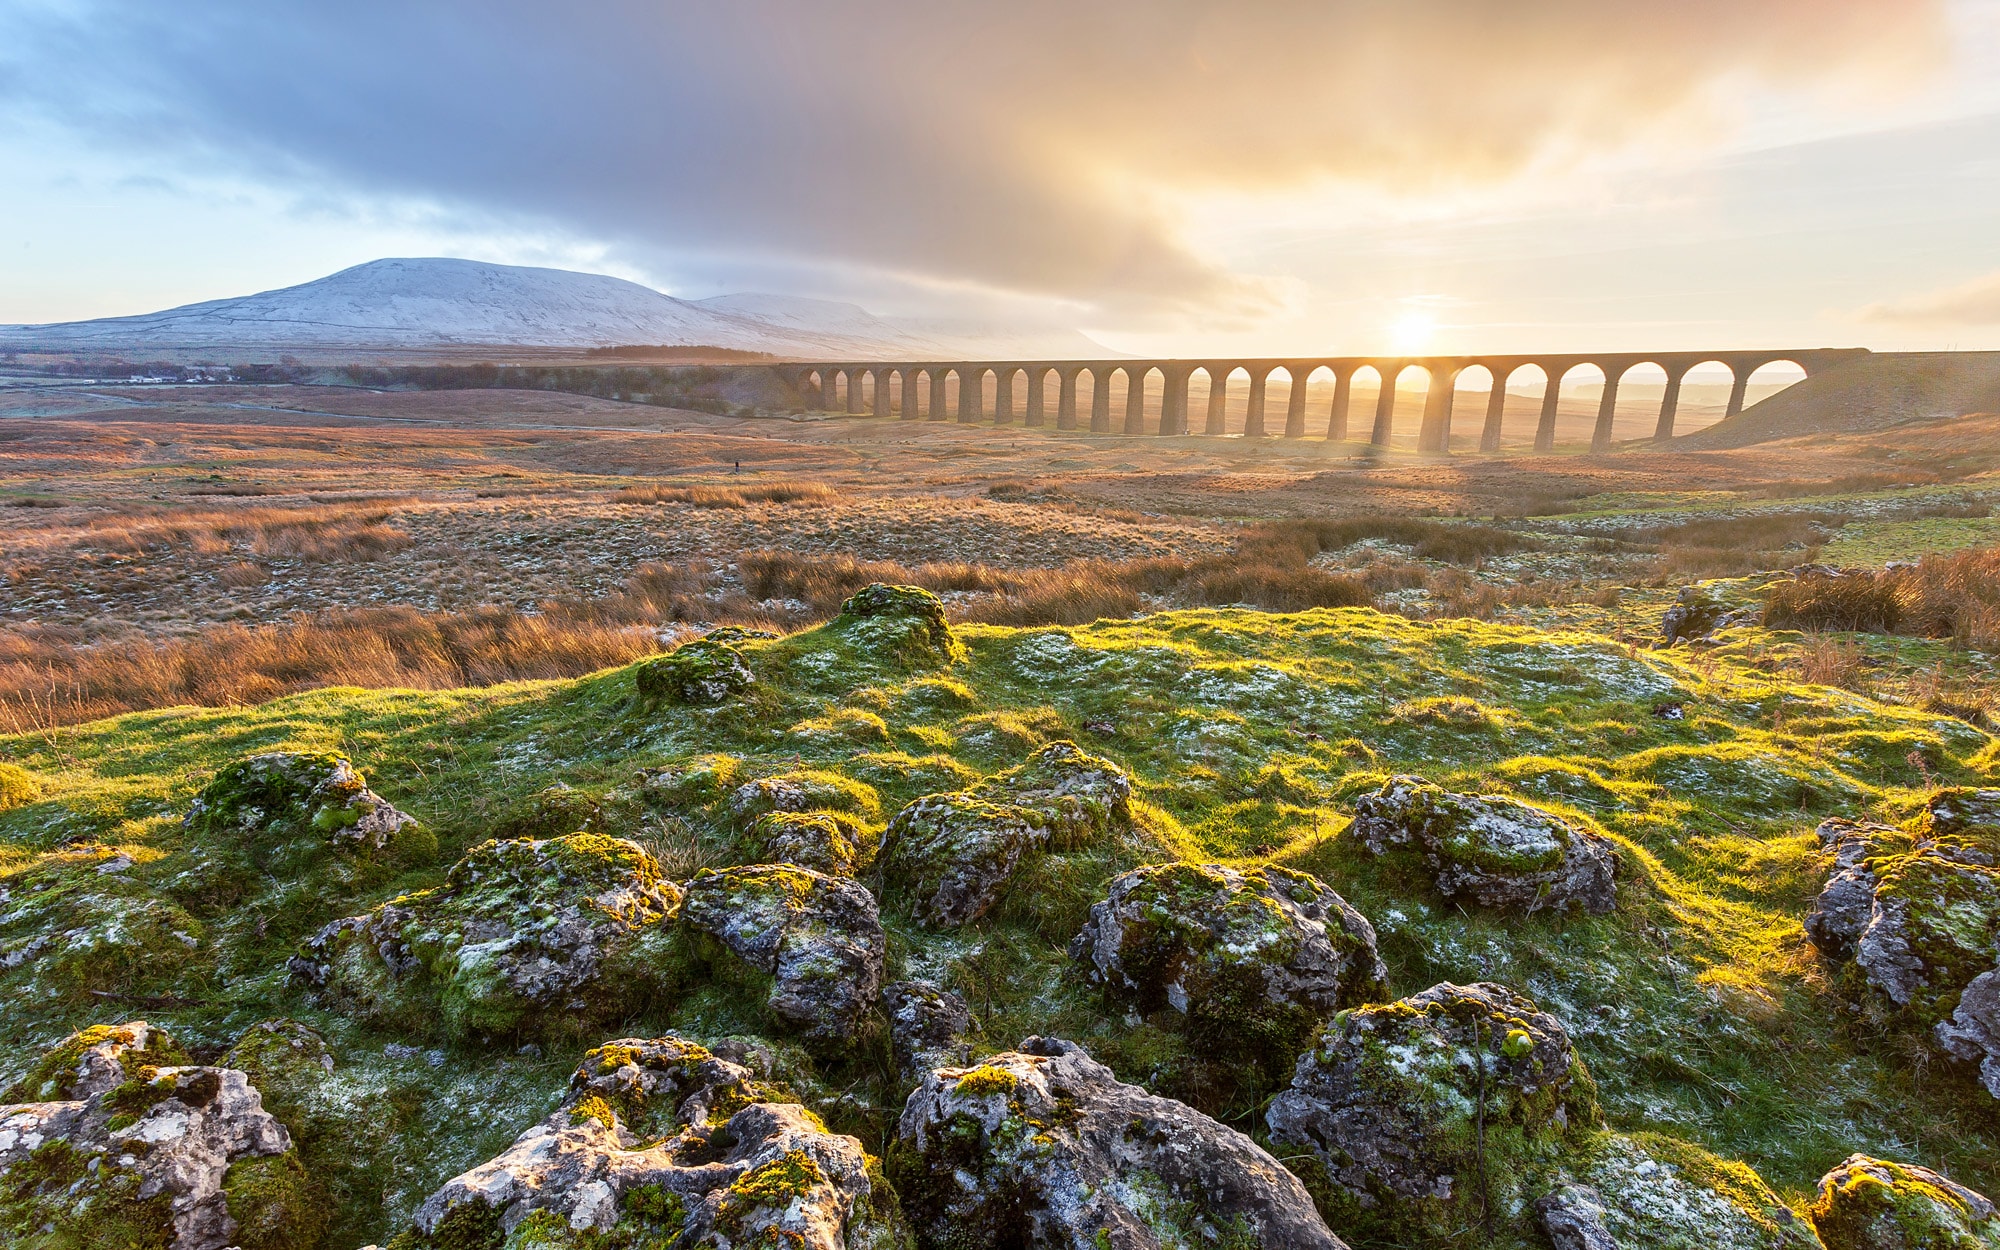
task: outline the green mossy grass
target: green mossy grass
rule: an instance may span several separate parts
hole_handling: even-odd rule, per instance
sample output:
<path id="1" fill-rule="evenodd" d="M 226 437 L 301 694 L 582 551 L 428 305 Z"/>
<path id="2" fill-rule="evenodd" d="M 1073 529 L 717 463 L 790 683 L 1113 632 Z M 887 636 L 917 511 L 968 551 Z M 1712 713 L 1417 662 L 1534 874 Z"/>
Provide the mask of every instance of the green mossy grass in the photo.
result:
<path id="1" fill-rule="evenodd" d="M 1098 844 L 1041 859 L 988 917 L 958 932 L 927 934 L 886 913 L 891 977 L 924 976 L 964 992 L 984 1027 L 974 1046 L 991 1053 L 1035 1032 L 1078 1039 L 1130 1081 L 1173 1061 L 1178 1039 L 1104 1011 L 1100 996 L 1065 973 L 1064 947 L 1115 871 L 1166 857 L 1311 871 L 1374 922 L 1394 993 L 1478 978 L 1521 987 L 1570 1026 L 1613 1128 L 1658 1130 L 1751 1165 L 1787 1199 L 1803 1205 L 1824 1170 L 1854 1150 L 1886 1154 L 1919 1140 L 1927 1163 L 1989 1194 L 2000 1189 L 2000 1133 L 1987 1098 L 1963 1072 L 1912 1062 L 1922 1039 L 1883 1033 L 1852 1016 L 1812 959 L 1799 924 L 1824 874 L 1811 828 L 1828 815 L 1907 817 L 1935 784 L 1996 784 L 2000 748 L 1966 721 L 1791 680 L 1767 662 L 1788 636 L 1742 628 L 1705 652 L 1640 650 L 1600 633 L 1330 610 L 1283 614 L 1207 609 L 1055 629 L 957 625 L 942 652 L 926 627 L 856 617 L 787 637 L 731 642 L 756 680 L 721 707 L 637 704 L 629 667 L 572 680 L 437 691 L 322 689 L 247 708 L 159 710 L 0 740 L 0 758 L 36 775 L 43 797 L 0 813 L 0 885 L 15 901 L 58 889 L 61 930 L 105 957 L 81 964 L 29 949 L 40 932 L 1 926 L 0 1047 L 9 1081 L 45 1046 L 108 1015 L 100 993 L 141 996 L 147 1018 L 218 1054 L 257 1022 L 288 1016 L 323 1033 L 337 1070 L 284 1096 L 303 1159 L 328 1171 L 333 1246 L 386 1238 L 442 1180 L 492 1155 L 551 1107 L 583 1046 L 675 1028 L 704 1040 L 761 1031 L 764 987 L 711 978 L 539 1053 L 446 1042 L 438 1063 L 383 1051 L 412 1039 L 319 1008 L 288 981 L 284 960 L 321 924 L 442 883 L 447 866 L 557 783 L 598 799 L 604 834 L 650 838 L 669 819 L 735 842 L 752 820 L 729 811 L 730 796 L 750 778 L 817 773 L 862 810 L 826 804 L 872 826 L 921 795 L 973 786 L 1023 758 L 965 730 L 967 716 L 1074 736 L 1130 773 L 1143 851 Z M 1609 836 L 1620 855 L 1621 909 L 1609 917 L 1492 917 L 1442 901 L 1403 865 L 1370 859 L 1343 836 L 1354 797 L 1408 771 L 1458 791 L 1512 793 Z M 349 876 L 309 868 L 303 880 L 252 879 L 238 904 L 195 914 L 184 878 L 220 846 L 180 817 L 217 771 L 247 754 L 277 750 L 338 752 L 435 837 L 435 855 Z M 877 1152 L 906 1088 L 871 1052 L 823 1073 Z M 892 745 L 784 731 L 845 708 L 880 718 Z M 126 923 L 179 906 L 199 928 Z M 1476 704 L 1492 729 L 1468 725 L 1441 697 Z M 1258 1133 L 1256 1107 L 1240 1107 L 1231 1122 Z M 1934 644 L 1892 639 L 1913 658 Z"/>

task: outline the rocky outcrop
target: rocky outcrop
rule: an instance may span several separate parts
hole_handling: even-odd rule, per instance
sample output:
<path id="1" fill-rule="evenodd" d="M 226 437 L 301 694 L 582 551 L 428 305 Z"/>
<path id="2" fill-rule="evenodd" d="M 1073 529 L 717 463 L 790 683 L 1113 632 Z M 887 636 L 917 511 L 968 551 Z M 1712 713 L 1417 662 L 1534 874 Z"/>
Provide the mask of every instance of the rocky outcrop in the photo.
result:
<path id="1" fill-rule="evenodd" d="M 1937 1023 L 1933 1031 L 1934 1039 L 1943 1050 L 1955 1058 L 1978 1066 L 1979 1081 L 1990 1095 L 2000 1099 L 2000 970 L 1991 970 L 1973 979 L 1961 993 L 1950 1017 Z"/>
<path id="2" fill-rule="evenodd" d="M 1335 1191 L 1357 1211 L 1383 1211 L 1391 1221 L 1432 1232 L 1464 1227 L 1485 1210 L 1520 1202 L 1533 1195 L 1502 1192 L 1531 1170 L 1556 1158 L 1572 1133 L 1596 1122 L 1595 1092 L 1562 1024 L 1526 998 L 1498 984 L 1443 984 L 1402 1000 L 1341 1012 L 1315 1048 L 1300 1058 L 1291 1086 L 1273 1099 L 1266 1116 L 1273 1142 L 1314 1155 Z"/>
<path id="3" fill-rule="evenodd" d="M 1442 894 L 1465 896 L 1484 906 L 1530 913 L 1545 910 L 1607 913 L 1616 906 L 1615 858 L 1609 841 L 1553 813 L 1507 796 L 1457 794 L 1415 777 L 1399 776 L 1356 803 L 1356 814 L 1348 834 L 1372 854 L 1382 855 L 1394 847 L 1409 846 L 1421 854 Z"/>
<path id="4" fill-rule="evenodd" d="M 878 840 L 867 827 L 841 813 L 818 811 L 802 812 L 772 811 L 756 819 L 745 837 L 758 862 L 786 862 L 834 876 L 851 877 L 872 863 Z"/>
<path id="5" fill-rule="evenodd" d="M 1323 1223 L 1301 1183 L 1249 1138 L 1179 1103 L 1126 1084 L 1072 1043 L 1030 1037 L 1019 1048 L 972 1067 L 934 1070 L 910 1096 L 899 1123 L 892 1163 L 906 1214 L 923 1246 L 1027 1245 L 1135 1250 L 1192 1245 L 1251 1245 L 1326 1250 L 1344 1246 Z"/>
<path id="6" fill-rule="evenodd" d="M 2000 870 L 1992 866 L 2000 829 L 1960 821 L 1957 814 L 1969 806 L 1955 792 L 1945 792 L 1907 830 L 1876 824 L 1829 819 L 1817 831 L 1830 863 L 1829 879 L 1804 924 L 1809 937 L 1836 969 L 1837 981 L 1854 997 L 1927 1030 L 1949 1022 L 1970 984 L 1994 968 L 2000 945 Z M 1980 1008 L 1970 1004 L 1965 1028 L 1968 1045 Z"/>
<path id="7" fill-rule="evenodd" d="M 369 789 L 363 777 L 346 758 L 327 752 L 269 752 L 244 757 L 222 768 L 192 803 L 182 822 L 192 837 L 237 848 L 259 869 L 276 872 L 295 869 L 301 841 L 310 849 L 332 845 L 366 852 L 380 850 L 418 822 Z"/>
<path id="8" fill-rule="evenodd" d="M 450 1250 L 479 1245 L 666 1245 L 704 1247 L 786 1246 L 802 1250 L 891 1250 L 899 1241 L 894 1205 L 870 1181 L 870 1160 L 857 1139 L 828 1132 L 808 1110 L 793 1103 L 771 1101 L 749 1071 L 676 1036 L 609 1042 L 586 1054 L 558 1111 L 520 1136 L 504 1153 L 448 1182 L 425 1201 L 399 1245 L 415 1250 Z"/>
<path id="9" fill-rule="evenodd" d="M 1385 998 L 1385 971 L 1370 922 L 1323 882 L 1307 874 L 1275 866 L 1241 870 L 1213 864 L 1176 863 L 1147 866 L 1114 878 L 1105 900 L 1092 906 L 1089 921 L 1069 946 L 1069 956 L 1115 1000 L 1146 1017 L 1164 1014 L 1199 1056 L 1250 1067 L 1281 1081 L 1335 1010 Z"/>
<path id="10" fill-rule="evenodd" d="M 710 637 L 683 644 L 670 653 L 640 662 L 633 673 L 641 703 L 692 706 L 716 706 L 747 690 L 754 683 L 754 674 L 735 647 Z"/>
<path id="11" fill-rule="evenodd" d="M 1683 587 L 1662 619 L 1662 637 L 1664 646 L 1671 647 L 1678 643 L 1709 642 L 1715 633 L 1727 628 L 1758 623 L 1762 616 L 1762 605 L 1756 602 L 1731 604 L 1717 594 L 1713 586 L 1698 584 Z"/>
<path id="12" fill-rule="evenodd" d="M 787 864 L 767 864 L 703 871 L 687 884 L 682 916 L 685 926 L 709 937 L 741 961 L 772 978 L 767 1007 L 780 1022 L 798 1030 L 805 1040 L 832 1043 L 850 1040 L 877 1003 L 887 945 L 873 896 L 858 883 Z"/>
<path id="13" fill-rule="evenodd" d="M 965 1041 L 977 1028 L 964 997 L 927 981 L 913 980 L 894 982 L 883 989 L 883 1000 L 892 1049 L 899 1068 L 908 1075 L 920 1075 L 935 1068 L 966 1064 L 971 1050 Z"/>
<path id="14" fill-rule="evenodd" d="M 1028 856 L 1081 847 L 1130 822 L 1131 781 L 1122 769 L 1067 742 L 1056 742 L 1036 752 L 1028 761 L 971 789 L 922 797 L 899 811 L 883 837 L 884 886 L 891 896 L 907 900 L 915 920 L 929 928 L 957 927 L 981 918 L 998 903 L 1011 876 Z"/>
<path id="15" fill-rule="evenodd" d="M 1548 1175 L 1549 1192 L 1533 1203 L 1534 1218 L 1556 1250 L 1824 1250 L 1812 1226 L 1790 1209 L 1753 1170 L 1742 1163 L 1720 1159 L 1691 1144 L 1661 1135 L 1599 1132 L 1581 1143 Z"/>
<path id="16" fill-rule="evenodd" d="M 1891 1162 L 1856 1153 L 1822 1177 L 1809 1216 L 1828 1250 L 1928 1250 L 1932 1247 L 1971 1250 L 1980 1247 L 2000 1247 L 2000 1224 L 1992 1201 L 1928 1168 Z"/>
<path id="17" fill-rule="evenodd" d="M 952 634 L 942 603 L 934 593 L 917 587 L 873 583 L 848 598 L 829 628 L 872 659 L 913 667 L 943 667 L 964 657 L 964 648 Z"/>
<path id="18" fill-rule="evenodd" d="M 419 1033 L 437 1028 L 460 1038 L 561 1035 L 620 1017 L 669 987 L 667 950 L 680 893 L 636 843 L 590 833 L 544 840 L 489 841 L 473 849 L 451 870 L 442 886 L 398 898 L 373 910 L 326 925 L 290 963 L 293 977 L 338 1010 L 381 1025 Z"/>
<path id="19" fill-rule="evenodd" d="M 83 1030 L 52 1051 L 8 1097 L 24 1093 L 35 1100 L 0 1106 L 0 1228 L 43 1234 L 51 1245 L 133 1244 L 183 1250 L 221 1250 L 253 1235 L 285 1234 L 287 1245 L 316 1245 L 320 1224 L 297 1198 L 304 1186 L 286 1129 L 264 1110 L 258 1093 L 241 1070 L 188 1064 L 169 1038 L 142 1021 Z"/>
<path id="20" fill-rule="evenodd" d="M 767 814 L 827 812 L 847 814 L 861 820 L 879 819 L 880 801 L 873 788 L 835 773 L 815 770 L 799 770 L 745 781 L 730 792 L 727 802 L 729 816 L 741 827 L 749 827 Z"/>

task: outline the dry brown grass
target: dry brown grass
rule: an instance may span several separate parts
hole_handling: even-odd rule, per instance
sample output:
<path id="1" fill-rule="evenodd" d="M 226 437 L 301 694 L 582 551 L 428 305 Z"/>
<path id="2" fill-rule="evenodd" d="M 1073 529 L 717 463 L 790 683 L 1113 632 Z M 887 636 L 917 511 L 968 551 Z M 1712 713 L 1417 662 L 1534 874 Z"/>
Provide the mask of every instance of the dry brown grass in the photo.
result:
<path id="1" fill-rule="evenodd" d="M 830 501 L 839 497 L 839 491 L 824 483 L 813 481 L 777 481 L 757 484 L 639 485 L 624 487 L 618 493 L 617 502 L 640 504 L 683 503 L 706 508 L 742 508 L 756 502 L 790 503 Z"/>
<path id="2" fill-rule="evenodd" d="M 84 548 L 110 552 L 163 554 L 181 548 L 200 554 L 219 554 L 242 544 L 263 557 L 314 560 L 371 560 L 411 545 L 409 536 L 387 524 L 392 510 L 373 500 L 374 506 L 359 508 L 334 503 L 300 508 L 246 507 L 231 509 L 184 509 L 129 508 L 113 514 L 91 516 L 79 522 L 10 536 L 13 555 L 64 548 Z"/>
<path id="3" fill-rule="evenodd" d="M 641 657 L 660 648 L 652 628 L 486 608 L 464 613 L 430 613 L 399 607 L 307 617 L 261 627 L 223 626 L 186 639 L 159 641 L 136 638 L 86 644 L 61 631 L 17 629 L 0 633 L 0 732 L 22 732 L 144 709 L 191 704 L 209 706 L 247 704 L 326 685 L 434 689 L 493 684 L 509 680 L 574 676 Z"/>
<path id="4" fill-rule="evenodd" d="M 2000 645 L 2000 546 L 1927 556 L 1916 564 L 1897 568 L 1841 574 L 1810 574 L 1772 587 L 1766 594 L 1766 623 L 1773 627 L 1814 631 L 1843 630 L 1885 632 L 1954 639 L 1964 645 L 1985 648 Z"/>
<path id="5" fill-rule="evenodd" d="M 1838 687 L 1859 692 L 1866 688 L 1866 671 L 1863 652 L 1857 644 L 1836 638 L 1815 636 L 1808 639 L 1799 654 L 1798 667 L 1801 678 L 1809 684 Z"/>

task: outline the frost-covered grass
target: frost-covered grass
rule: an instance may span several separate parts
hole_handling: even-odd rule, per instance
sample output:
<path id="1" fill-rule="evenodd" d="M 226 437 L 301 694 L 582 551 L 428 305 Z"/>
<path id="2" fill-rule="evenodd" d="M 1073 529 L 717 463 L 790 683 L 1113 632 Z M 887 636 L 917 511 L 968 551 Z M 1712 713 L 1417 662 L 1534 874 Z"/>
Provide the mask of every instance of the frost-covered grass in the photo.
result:
<path id="1" fill-rule="evenodd" d="M 1141 842 L 1027 864 L 1009 897 L 980 924 L 929 934 L 889 908 L 891 975 L 920 974 L 952 983 L 987 1025 L 976 1046 L 992 1053 L 1035 1031 L 1075 1037 L 1133 1081 L 1175 1061 L 1177 1039 L 1118 1013 L 1067 973 L 1063 945 L 1133 848 L 1242 865 L 1277 863 L 1318 873 L 1375 922 L 1396 995 L 1443 981 L 1501 980 L 1529 994 L 1572 1029 L 1614 1129 L 1664 1132 L 1753 1166 L 1791 1202 L 1850 1151 L 1919 1159 L 1989 1193 L 2000 1186 L 2000 1120 L 1967 1076 L 1921 1060 L 1910 1039 L 1867 1034 L 1832 993 L 1799 926 L 1822 876 L 1811 828 L 1827 815 L 1909 816 L 1929 786 L 2000 778 L 2000 746 L 1962 719 L 1789 678 L 1783 656 L 1798 636 L 1736 629 L 1709 651 L 1649 651 L 1585 630 L 1408 619 L 1356 608 L 1277 614 L 1211 608 L 1062 628 L 957 627 L 966 654 L 943 669 L 878 656 L 837 627 L 736 644 L 757 680 L 719 707 L 644 706 L 630 669 L 468 690 L 316 690 L 252 707 L 148 712 L 0 740 L 0 760 L 28 770 L 41 795 L 0 814 L 0 1078 L 11 1079 L 73 1027 L 144 1015 L 197 1052 L 223 1049 L 255 1021 L 290 1015 L 327 1032 L 355 1122 L 333 1245 L 381 1237 L 428 1191 L 545 1113 L 575 1056 L 373 1032 L 320 1009 L 287 982 L 284 958 L 320 924 L 439 881 L 445 868 L 560 781 L 598 801 L 603 832 L 700 841 L 706 855 L 742 854 L 722 797 L 742 780 L 818 769 L 867 786 L 881 806 L 857 814 L 873 826 L 923 794 L 958 789 L 1017 764 L 1040 743 L 1066 737 L 1130 770 Z M 240 755 L 273 749 L 334 750 L 352 758 L 375 790 L 438 834 L 438 857 L 359 884 L 278 882 L 188 926 L 128 923 L 142 905 L 202 907 L 181 814 L 217 769 Z M 1403 863 L 1366 856 L 1342 837 L 1355 799 L 1399 772 L 1534 801 L 1614 840 L 1620 857 L 1620 908 L 1604 918 L 1500 917 L 1439 897 Z M 680 1027 L 710 1040 L 756 1018 L 737 1001 L 756 989 L 715 985 L 646 1009 L 605 1036 Z M 877 1135 L 893 1120 L 896 1090 L 859 1060 L 824 1087 L 849 1090 L 834 1126 Z M 36 950 L 22 924 L 64 926 L 69 949 L 131 944 L 125 958 L 62 960 Z M 634 775 L 712 756 L 701 772 L 649 792 Z M 1220 1108 L 1253 1131 L 1255 1105 Z M 835 1073 L 798 1070 L 802 1093 Z"/>

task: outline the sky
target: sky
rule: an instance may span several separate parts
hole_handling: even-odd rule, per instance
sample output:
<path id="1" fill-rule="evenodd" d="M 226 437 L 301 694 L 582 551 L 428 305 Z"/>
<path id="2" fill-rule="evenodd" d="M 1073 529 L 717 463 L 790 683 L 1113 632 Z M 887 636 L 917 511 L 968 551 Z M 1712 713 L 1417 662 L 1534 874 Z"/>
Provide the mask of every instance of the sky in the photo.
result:
<path id="1" fill-rule="evenodd" d="M 750 289 L 855 301 L 881 314 L 1074 326 L 1121 350 L 1158 355 L 1646 350 L 1815 345 L 2000 349 L 2000 0 L 1009 0 L 572 0 L 178 0 L 0 0 L 0 323 L 123 315 L 301 282 L 375 257 L 437 255 L 608 272 L 691 298 Z"/>

